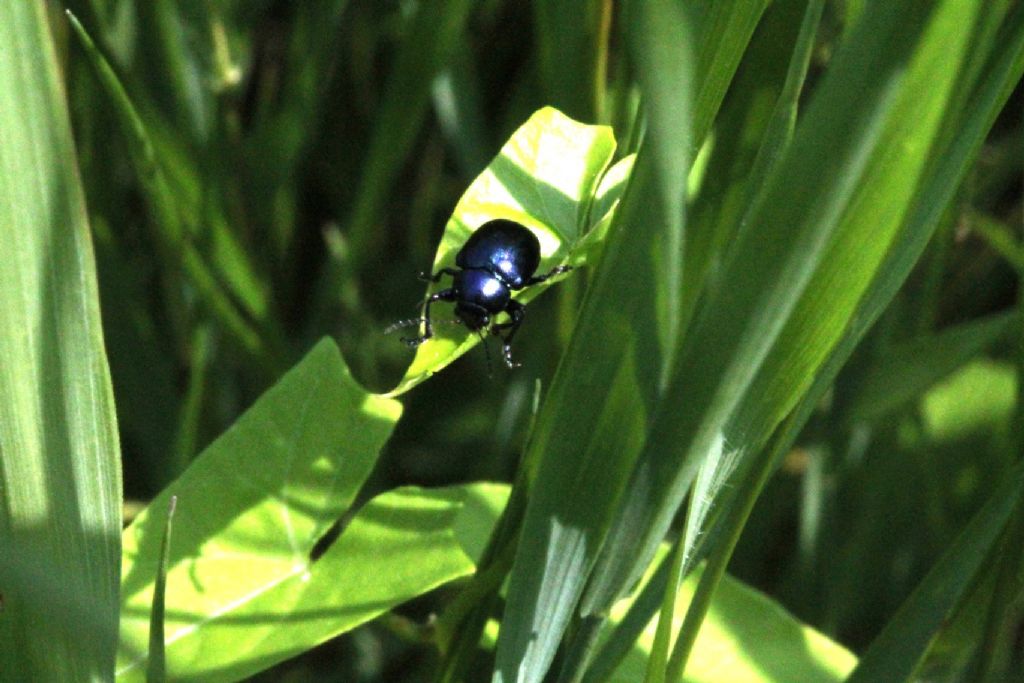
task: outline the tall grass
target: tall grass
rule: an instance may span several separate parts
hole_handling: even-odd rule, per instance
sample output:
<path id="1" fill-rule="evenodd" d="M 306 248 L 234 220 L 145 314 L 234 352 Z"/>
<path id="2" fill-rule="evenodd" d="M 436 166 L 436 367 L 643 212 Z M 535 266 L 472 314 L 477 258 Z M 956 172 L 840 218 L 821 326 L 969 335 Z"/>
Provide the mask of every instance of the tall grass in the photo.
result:
<path id="1" fill-rule="evenodd" d="M 1021 76 L 1024 71 L 1024 5 L 1014 0 L 536 2 L 123 2 L 78 0 L 58 3 L 0 3 L 0 621 L 0 679 L 63 680 L 117 679 L 423 681 L 1011 680 L 1024 675 L 1020 652 L 1024 383 Z M 493 217 L 514 218 L 540 235 L 545 266 L 574 264 L 569 276 L 522 292 L 527 316 L 512 348 L 521 369 L 492 365 L 477 336 L 447 326 L 413 354 L 384 328 L 417 315 L 425 291 L 416 273 L 449 265 L 470 231 Z"/>

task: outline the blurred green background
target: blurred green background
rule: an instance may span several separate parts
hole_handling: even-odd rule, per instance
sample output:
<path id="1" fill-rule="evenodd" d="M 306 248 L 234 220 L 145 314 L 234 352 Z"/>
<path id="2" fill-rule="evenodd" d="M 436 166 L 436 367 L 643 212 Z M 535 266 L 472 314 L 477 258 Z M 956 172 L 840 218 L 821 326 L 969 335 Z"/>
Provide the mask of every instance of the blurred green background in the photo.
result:
<path id="1" fill-rule="evenodd" d="M 121 432 L 126 500 L 145 503 L 324 334 L 336 338 L 356 377 L 369 389 L 386 392 L 397 382 L 412 355 L 386 325 L 416 315 L 425 289 L 415 274 L 430 267 L 442 229 L 459 196 L 517 126 L 542 105 L 553 105 L 580 121 L 611 124 L 627 153 L 637 96 L 613 2 L 536 3 L 490 0 L 276 2 L 259 0 L 208 3 L 78 0 L 69 3 L 114 67 L 150 134 L 171 206 L 154 206 L 109 98 L 54 5 L 53 24 L 63 49 L 73 124 L 97 252 L 103 319 Z M 1020 322 L 1008 321 L 963 352 L 957 343 L 913 346 L 913 339 L 1017 308 L 1022 245 L 1023 90 L 1018 85 L 928 250 L 899 296 L 859 348 L 759 503 L 730 566 L 731 573 L 772 595 L 800 617 L 857 651 L 871 640 L 982 501 L 1021 447 Z M 512 479 L 529 422 L 537 382 L 548 384 L 586 284 L 584 272 L 531 304 L 514 352 L 524 367 L 510 372 L 477 349 L 404 398 L 406 411 L 363 497 L 400 485 Z M 432 662 L 428 649 L 407 643 L 383 619 L 260 676 L 260 680 L 425 681 Z M 785 26 L 797 27 L 806 3 L 780 0 L 768 7 L 714 125 L 721 133 L 770 116 L 772 89 L 787 66 L 789 46 L 763 43 Z M 813 54 L 805 100 L 862 2 L 828 2 Z M 723 192 L 734 179 L 711 159 L 703 192 Z M 441 603 L 433 595 L 402 610 L 422 620 Z M 912 360 L 934 370 L 915 384 Z"/>

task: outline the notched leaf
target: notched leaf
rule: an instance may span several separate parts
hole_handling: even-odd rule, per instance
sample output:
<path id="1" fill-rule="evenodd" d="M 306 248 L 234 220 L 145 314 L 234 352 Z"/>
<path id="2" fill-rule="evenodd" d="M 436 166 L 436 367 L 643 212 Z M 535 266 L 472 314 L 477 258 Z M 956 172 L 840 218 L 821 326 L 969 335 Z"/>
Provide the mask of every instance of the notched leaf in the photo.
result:
<path id="1" fill-rule="evenodd" d="M 501 218 L 513 220 L 531 229 L 540 239 L 542 259 L 540 273 L 562 263 L 584 265 L 592 252 L 593 243 L 603 232 L 592 238 L 595 226 L 608 225 L 630 165 L 617 163 L 618 172 L 603 181 L 616 149 L 611 127 L 580 124 L 550 106 L 538 111 L 516 131 L 489 165 L 470 185 L 458 203 L 445 229 L 433 265 L 433 271 L 454 266 L 456 255 L 474 229 L 491 220 Z M 389 395 L 398 395 L 412 388 L 449 364 L 479 341 L 478 336 L 458 327 L 448 328 L 438 327 L 433 338 L 419 347 L 414 360 L 400 383 Z M 560 277 L 516 293 L 516 300 L 526 304 Z"/>

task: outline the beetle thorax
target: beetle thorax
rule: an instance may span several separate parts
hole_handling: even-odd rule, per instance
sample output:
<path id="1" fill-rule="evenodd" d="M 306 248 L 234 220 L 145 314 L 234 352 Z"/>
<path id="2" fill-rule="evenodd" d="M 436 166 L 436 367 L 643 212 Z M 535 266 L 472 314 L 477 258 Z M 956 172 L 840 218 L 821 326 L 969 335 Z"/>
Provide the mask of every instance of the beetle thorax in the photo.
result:
<path id="1" fill-rule="evenodd" d="M 458 294 L 456 312 L 470 329 L 478 329 L 487 323 L 474 326 L 470 319 L 481 320 L 480 311 L 494 315 L 506 309 L 511 296 L 510 289 L 496 274 L 484 269 L 470 269 L 461 271 L 455 276 L 453 284 Z"/>

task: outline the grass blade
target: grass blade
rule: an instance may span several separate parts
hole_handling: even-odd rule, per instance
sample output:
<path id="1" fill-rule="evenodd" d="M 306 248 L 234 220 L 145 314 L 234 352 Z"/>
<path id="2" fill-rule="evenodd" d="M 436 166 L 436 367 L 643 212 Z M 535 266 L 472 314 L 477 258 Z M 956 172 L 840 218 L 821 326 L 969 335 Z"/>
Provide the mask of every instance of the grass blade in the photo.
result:
<path id="1" fill-rule="evenodd" d="M 533 4 L 537 47 L 536 54 L 539 74 L 545 95 L 545 101 L 575 119 L 588 122 L 596 122 L 603 97 L 606 66 L 608 33 L 612 9 L 610 0 L 556 0 Z"/>
<path id="2" fill-rule="evenodd" d="M 92 246 L 59 69 L 48 26 L 45 3 L 0 3 L 0 92 L 0 255 L 0 425 L 0 584 L 4 605 L 0 620 L 0 672 L 17 680 L 101 681 L 112 677 L 116 644 L 121 505 L 120 453 L 112 392 L 103 344 Z"/>
<path id="3" fill-rule="evenodd" d="M 689 20 L 680 6 L 671 2 L 653 2 L 634 6 L 630 21 L 630 42 L 643 77 L 650 127 L 613 223 L 572 339 L 536 425 L 526 457 L 527 468 L 536 463 L 537 473 L 529 496 L 521 540 L 512 571 L 501 634 L 497 647 L 495 681 L 538 681 L 544 677 L 576 607 L 634 460 L 640 451 L 648 425 L 646 421 L 668 376 L 678 347 L 679 289 L 683 243 L 683 196 L 689 165 Z M 589 647 L 577 649 L 579 660 L 566 663 L 561 676 L 570 679 L 580 673 Z M 570 396 L 593 396 L 595 387 L 602 387 L 600 399 L 581 404 Z"/>
<path id="4" fill-rule="evenodd" d="M 161 539 L 158 564 L 153 594 L 149 627 L 149 656 L 146 674 L 147 683 L 161 683 L 166 680 L 166 659 L 164 643 L 165 639 L 164 635 L 166 580 L 169 563 L 169 552 L 174 514 L 177 500 L 176 496 L 171 496 L 169 501 L 164 532 Z"/>
<path id="5" fill-rule="evenodd" d="M 1015 509 L 1019 507 L 1024 493 L 1024 461 L 1020 461 L 1008 474 L 1004 481 L 943 556 L 872 644 L 848 679 L 847 683 L 908 680 L 925 654 L 936 633 L 968 591 Z"/>
<path id="6" fill-rule="evenodd" d="M 257 357 L 270 357 L 272 365 L 281 361 L 281 341 L 274 329 L 260 329 L 252 320 L 266 319 L 267 307 L 266 294 L 261 285 L 237 287 L 233 292 L 229 282 L 211 267 L 206 257 L 197 249 L 186 227 L 179 199 L 171 188 L 143 120 L 114 71 L 75 16 L 68 11 L 69 21 L 114 109 L 155 224 L 154 237 L 165 264 L 181 264 L 189 280 L 212 311 L 232 334 L 240 346 Z M 241 248 L 232 242 L 223 229 L 214 233 L 218 261 L 225 262 L 230 259 L 230 271 L 240 283 L 260 283 Z"/>
<path id="7" fill-rule="evenodd" d="M 992 344 L 1003 338 L 1020 323 L 1018 315 L 1010 313 L 995 315 L 948 329 L 889 348 L 857 378 L 846 408 L 848 422 L 863 420 L 872 421 L 903 406 L 914 398 L 921 395 L 932 385 L 958 368 Z"/>
<path id="8" fill-rule="evenodd" d="M 473 5 L 469 0 L 430 0 L 418 5 L 407 34 L 385 86 L 384 99 L 377 113 L 375 126 L 368 144 L 367 164 L 361 174 L 353 208 L 345 226 L 355 252 L 371 259 L 380 245 L 376 223 L 404 159 L 420 128 L 429 104 L 431 81 L 448 62 L 463 31 Z"/>
<path id="9" fill-rule="evenodd" d="M 880 6 L 864 20 L 848 50 L 840 51 L 796 135 L 751 216 L 751 225 L 730 253 L 715 287 L 709 291 L 689 336 L 680 369 L 648 441 L 648 452 L 627 491 L 633 494 L 627 500 L 599 567 L 606 591 L 594 604 L 604 608 L 642 572 L 689 488 L 703 459 L 721 443 L 726 450 L 753 454 L 808 387 L 818 369 L 842 336 L 843 328 L 879 268 L 911 202 L 926 165 L 966 42 L 948 43 L 948 32 L 955 26 L 972 26 L 978 8 L 975 4 L 955 1 L 936 6 L 923 1 L 899 8 Z M 634 531 L 645 529 L 641 544 Z"/>
<path id="10" fill-rule="evenodd" d="M 695 22 L 697 28 L 695 32 L 697 65 L 695 76 L 697 87 L 693 108 L 693 142 L 697 145 L 702 144 L 712 125 L 750 39 L 765 9 L 769 4 L 768 0 L 706 0 L 694 4 L 697 14 Z"/>

